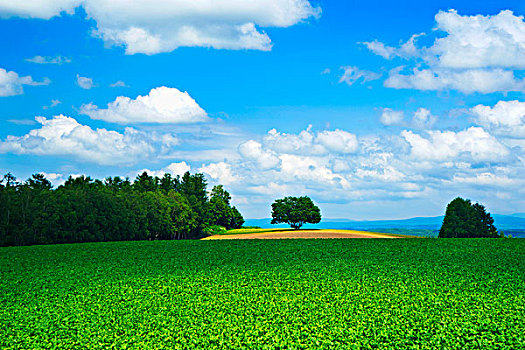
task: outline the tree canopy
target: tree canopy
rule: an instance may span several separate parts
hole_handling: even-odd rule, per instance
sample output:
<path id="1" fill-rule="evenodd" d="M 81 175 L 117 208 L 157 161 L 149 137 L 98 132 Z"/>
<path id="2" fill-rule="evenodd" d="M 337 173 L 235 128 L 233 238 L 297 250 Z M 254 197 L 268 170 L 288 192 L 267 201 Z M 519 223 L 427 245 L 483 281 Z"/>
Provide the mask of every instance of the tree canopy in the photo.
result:
<path id="1" fill-rule="evenodd" d="M 494 238 L 499 237 L 498 232 L 494 224 L 494 220 L 486 210 L 484 206 L 478 203 L 472 204 L 470 200 L 458 197 L 451 201 L 447 206 L 445 215 L 442 226 L 439 233 L 439 238 L 472 238 L 481 237 Z"/>
<path id="2" fill-rule="evenodd" d="M 86 176 L 70 177 L 58 189 L 53 189 L 50 181 L 41 174 L 35 174 L 25 182 L 18 182 L 14 176 L 9 173 L 0 179 L 0 245 L 20 245 L 129 240 L 189 239 L 202 237 L 209 226 L 220 225 L 228 229 L 241 227 L 245 221 L 239 211 L 230 204 L 230 194 L 220 185 L 214 187 L 208 197 L 206 180 L 203 174 L 195 174 L 185 173 L 182 177 L 165 174 L 162 178 L 151 176 L 145 172 L 136 177 L 132 183 L 128 178 L 108 177 L 103 181 Z"/>
<path id="3" fill-rule="evenodd" d="M 299 197 L 294 197 L 290 196 L 282 199 L 277 199 L 272 205 L 272 219 L 271 224 L 284 223 L 288 224 L 295 229 L 299 229 L 303 224 L 308 223 L 314 224 L 321 222 L 321 215 L 320 210 L 309 197 L 305 196 Z"/>

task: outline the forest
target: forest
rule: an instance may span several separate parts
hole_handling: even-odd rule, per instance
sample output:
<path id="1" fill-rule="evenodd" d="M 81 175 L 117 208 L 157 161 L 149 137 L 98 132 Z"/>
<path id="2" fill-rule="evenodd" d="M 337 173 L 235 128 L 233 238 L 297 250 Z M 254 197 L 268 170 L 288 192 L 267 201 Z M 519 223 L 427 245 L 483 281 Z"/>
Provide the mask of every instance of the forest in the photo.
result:
<path id="1" fill-rule="evenodd" d="M 10 173 L 6 174 L 0 182 L 0 246 L 111 241 L 193 239 L 202 238 L 214 230 L 240 228 L 244 222 L 242 215 L 230 202 L 231 197 L 222 185 L 217 185 L 208 193 L 206 180 L 203 174 L 191 174 L 187 172 L 182 176 L 173 176 L 167 173 L 161 178 L 142 172 L 133 182 L 127 178 L 109 177 L 104 180 L 93 179 L 89 176 L 69 177 L 65 183 L 54 189 L 50 181 L 42 174 L 35 174 L 25 181 L 20 182 Z"/>

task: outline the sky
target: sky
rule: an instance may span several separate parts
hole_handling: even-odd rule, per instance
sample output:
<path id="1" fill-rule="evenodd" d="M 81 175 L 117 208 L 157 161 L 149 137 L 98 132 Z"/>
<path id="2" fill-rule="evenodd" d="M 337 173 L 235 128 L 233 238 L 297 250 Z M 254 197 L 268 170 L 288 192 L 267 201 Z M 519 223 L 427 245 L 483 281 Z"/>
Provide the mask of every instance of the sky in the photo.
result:
<path id="1" fill-rule="evenodd" d="M 0 125 L 0 171 L 24 180 L 36 173 L 44 173 L 57 187 L 69 177 L 82 174 L 101 179 L 110 176 L 134 177 L 143 170 L 160 177 L 165 173 L 204 172 L 210 186 L 221 183 L 232 195 L 232 201 L 248 219 L 270 217 L 271 204 L 277 197 L 309 195 L 321 209 L 324 218 L 368 220 L 442 215 L 448 202 L 459 195 L 485 205 L 489 211 L 502 214 L 525 212 L 525 5 L 522 1 L 409 1 L 219 0 L 212 1 L 176 0 L 38 0 L 24 1 L 0 0 Z"/>

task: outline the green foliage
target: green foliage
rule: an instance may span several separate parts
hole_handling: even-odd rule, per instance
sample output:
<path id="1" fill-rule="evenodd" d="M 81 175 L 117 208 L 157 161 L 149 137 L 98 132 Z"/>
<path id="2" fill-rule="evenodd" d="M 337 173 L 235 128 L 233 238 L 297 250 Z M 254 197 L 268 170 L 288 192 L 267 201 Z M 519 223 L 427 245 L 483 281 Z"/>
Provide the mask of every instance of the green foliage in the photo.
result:
<path id="1" fill-rule="evenodd" d="M 466 200 L 458 197 L 448 204 L 442 226 L 439 233 L 439 238 L 474 238 L 479 237 L 492 238 L 496 238 L 500 237 L 497 230 L 494 225 L 494 220 L 486 210 L 484 206 L 478 203 L 472 204 L 470 200 Z"/>
<path id="2" fill-rule="evenodd" d="M 242 216 L 235 206 L 231 207 L 230 205 L 231 195 L 224 189 L 222 185 L 213 186 L 211 193 L 209 206 L 210 212 L 209 222 L 213 225 L 218 225 L 226 228 L 227 230 L 232 229 L 240 228 L 244 222 L 244 220 Z"/>
<path id="3" fill-rule="evenodd" d="M 228 205 L 213 206 L 214 200 L 209 200 L 206 193 L 206 182 L 202 174 L 185 174 L 182 179 L 166 174 L 163 178 L 152 177 L 145 172 L 136 177 L 134 182 L 118 177 L 109 177 L 102 181 L 83 176 L 71 177 L 58 189 L 53 190 L 50 182 L 42 174 L 35 174 L 24 183 L 20 183 L 9 173 L 0 180 L 0 246 L 21 245 L 129 240 L 188 239 L 201 238 L 212 217 L 226 220 L 224 226 L 233 228 L 241 225 L 244 221 L 236 208 L 229 205 L 230 198 L 228 192 L 218 185 L 217 198 L 228 198 Z"/>
<path id="4" fill-rule="evenodd" d="M 315 224 L 321 222 L 321 215 L 320 210 L 309 197 L 305 196 L 301 197 L 290 197 L 292 196 L 281 199 L 277 199 L 272 205 L 272 219 L 271 224 L 286 223 L 295 229 L 299 229 L 304 223 L 310 223 Z"/>
<path id="5" fill-rule="evenodd" d="M 524 300 L 525 280 L 525 240 L 463 240 L 459 239 L 441 240 L 349 240 L 176 241 L 118 242 L 0 248 L 0 349 L 352 349 L 523 349 L 525 343 Z"/>
<path id="6" fill-rule="evenodd" d="M 208 235 L 221 235 L 226 233 L 227 231 L 225 227 L 217 225 L 214 225 L 210 226 L 205 229 L 205 233 Z"/>

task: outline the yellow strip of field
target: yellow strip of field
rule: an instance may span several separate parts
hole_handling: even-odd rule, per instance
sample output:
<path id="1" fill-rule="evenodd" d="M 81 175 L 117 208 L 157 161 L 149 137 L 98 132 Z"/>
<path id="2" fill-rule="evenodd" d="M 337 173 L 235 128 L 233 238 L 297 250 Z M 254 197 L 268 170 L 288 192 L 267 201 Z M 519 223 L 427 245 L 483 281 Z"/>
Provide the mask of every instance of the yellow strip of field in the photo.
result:
<path id="1" fill-rule="evenodd" d="M 403 236 L 383 233 L 363 231 L 328 229 L 320 229 L 316 230 L 306 229 L 301 230 L 285 229 L 240 229 L 228 231 L 228 234 L 210 236 L 202 239 L 205 240 L 236 239 L 290 239 L 313 238 L 322 238 L 326 239 L 335 238 L 407 238 Z"/>

